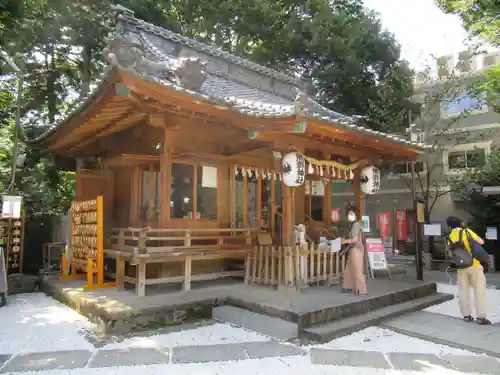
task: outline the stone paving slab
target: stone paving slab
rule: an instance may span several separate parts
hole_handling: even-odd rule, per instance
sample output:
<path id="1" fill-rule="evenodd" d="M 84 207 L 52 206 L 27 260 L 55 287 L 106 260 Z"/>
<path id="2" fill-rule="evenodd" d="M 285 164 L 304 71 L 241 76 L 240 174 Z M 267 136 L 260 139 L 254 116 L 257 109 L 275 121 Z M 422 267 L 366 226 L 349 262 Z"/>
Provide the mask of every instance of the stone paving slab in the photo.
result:
<path id="1" fill-rule="evenodd" d="M 427 371 L 431 369 L 436 370 L 452 370 L 453 368 L 450 363 L 431 354 L 402 353 L 387 353 L 388 357 L 395 370 L 400 370 L 419 371 L 423 372 Z"/>
<path id="2" fill-rule="evenodd" d="M 0 354 L 0 369 L 5 363 L 5 362 L 11 358 L 11 355 L 8 355 Z"/>
<path id="3" fill-rule="evenodd" d="M 456 356 L 444 355 L 440 357 L 450 364 L 460 372 L 467 373 L 476 373 L 481 374 L 500 375 L 500 360 L 491 357 L 479 356 Z"/>
<path id="4" fill-rule="evenodd" d="M 286 345 L 273 340 L 266 342 L 249 342 L 241 344 L 242 348 L 250 359 L 264 358 L 274 357 L 297 356 L 305 355 L 308 353 L 306 351 L 298 347 L 291 345 Z"/>
<path id="5" fill-rule="evenodd" d="M 480 326 L 474 323 L 468 323 L 456 318 L 436 313 L 420 311 L 409 314 L 384 322 L 381 326 L 399 333 L 440 344 L 446 345 L 482 354 L 485 353 L 490 356 L 500 358 L 500 345 L 498 345 L 498 339 L 500 336 L 500 326 Z"/>
<path id="6" fill-rule="evenodd" d="M 225 322 L 257 332 L 284 341 L 293 339 L 298 337 L 298 324 L 287 321 L 274 317 L 261 314 L 244 309 L 232 306 L 220 306 L 212 309 L 213 318 L 220 321 Z"/>
<path id="7" fill-rule="evenodd" d="M 1 369 L 0 373 L 35 371 L 62 370 L 68 370 L 78 368 L 83 368 L 87 363 L 91 357 L 92 353 L 85 350 L 69 350 L 71 351 L 48 352 L 20 354 L 16 356 Z"/>
<path id="8" fill-rule="evenodd" d="M 391 369 L 390 365 L 383 353 L 372 351 L 358 351 L 338 350 L 318 348 L 311 348 L 310 354 L 311 358 L 311 363 L 317 365 L 328 365 L 341 366 L 362 367 L 382 369 Z"/>
<path id="9" fill-rule="evenodd" d="M 128 349 L 116 350 L 101 350 L 97 352 L 90 362 L 89 367 L 96 368 L 102 367 L 125 366 L 143 365 L 164 364 L 169 362 L 169 354 L 167 351 L 163 352 L 155 348 L 126 348 Z"/>
<path id="10" fill-rule="evenodd" d="M 231 361 L 247 359 L 248 358 L 241 344 L 218 344 L 220 345 L 192 346 L 174 347 L 171 354 L 172 358 L 172 363 L 178 364 L 179 363 L 201 363 L 219 361 Z"/>

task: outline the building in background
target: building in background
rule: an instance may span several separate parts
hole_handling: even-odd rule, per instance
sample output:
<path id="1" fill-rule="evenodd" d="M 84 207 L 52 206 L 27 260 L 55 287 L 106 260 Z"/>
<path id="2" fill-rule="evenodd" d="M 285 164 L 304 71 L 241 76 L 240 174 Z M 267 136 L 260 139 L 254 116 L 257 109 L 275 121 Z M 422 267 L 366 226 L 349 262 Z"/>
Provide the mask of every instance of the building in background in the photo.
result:
<path id="1" fill-rule="evenodd" d="M 416 77 L 416 87 L 413 99 L 421 105 L 421 113 L 415 116 L 415 124 L 407 129 L 406 137 L 438 146 L 440 151 L 433 154 L 429 153 L 424 156 L 421 162 L 415 163 L 415 173 L 416 195 L 424 196 L 429 190 L 430 221 L 443 222 L 448 215 L 456 215 L 466 218 L 466 214 L 461 208 L 459 194 L 454 194 L 451 182 L 462 174 L 469 168 L 478 168 L 484 165 L 486 158 L 493 146 L 500 144 L 500 114 L 494 112 L 490 106 L 474 97 L 467 88 L 480 77 L 484 70 L 500 63 L 500 51 L 477 55 L 469 51 L 464 51 L 452 56 L 444 56 L 437 59 L 434 76 L 430 71 L 418 73 Z M 399 213 L 399 220 L 404 220 L 405 232 L 398 235 L 411 241 L 413 236 L 411 225 L 413 203 L 411 185 L 411 165 L 406 163 L 387 166 L 382 180 L 381 191 L 375 195 L 365 197 L 365 209 L 370 218 L 372 229 L 377 226 L 381 214 L 388 213 L 391 220 L 391 235 L 395 234 L 398 223 L 398 210 L 404 209 L 410 210 L 405 217 Z M 353 186 L 348 182 L 340 181 L 334 183 L 332 191 L 332 209 L 338 209 L 342 212 L 347 205 L 353 201 Z"/>

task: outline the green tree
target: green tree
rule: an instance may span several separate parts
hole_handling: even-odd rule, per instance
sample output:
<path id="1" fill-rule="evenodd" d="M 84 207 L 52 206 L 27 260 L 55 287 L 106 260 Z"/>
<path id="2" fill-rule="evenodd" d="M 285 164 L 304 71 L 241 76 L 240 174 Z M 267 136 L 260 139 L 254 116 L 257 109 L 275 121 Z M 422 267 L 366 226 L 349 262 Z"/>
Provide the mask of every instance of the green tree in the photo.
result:
<path id="1" fill-rule="evenodd" d="M 435 0 L 443 11 L 450 14 L 454 14 L 459 16 L 466 30 L 470 32 L 474 36 L 479 36 L 495 45 L 500 45 L 500 3 L 495 0 Z"/>
<path id="2" fill-rule="evenodd" d="M 460 17 L 465 28 L 473 36 L 477 36 L 496 47 L 500 47 L 500 2 L 496 0 L 437 0 L 437 3 L 443 11 L 449 14 L 454 14 Z M 494 108 L 496 112 L 500 112 L 500 66 L 496 66 L 486 71 L 483 78 L 474 87 L 475 94 L 484 99 Z"/>
<path id="3" fill-rule="evenodd" d="M 482 187 L 500 186 L 500 148 L 496 147 L 491 150 L 487 158 L 487 162 L 484 168 L 470 171 L 460 179 L 455 182 L 456 189 L 460 192 L 464 202 L 464 209 L 471 215 L 474 226 L 479 229 L 483 229 L 488 226 L 493 226 L 500 227 L 500 195 L 485 195 L 481 193 Z"/>

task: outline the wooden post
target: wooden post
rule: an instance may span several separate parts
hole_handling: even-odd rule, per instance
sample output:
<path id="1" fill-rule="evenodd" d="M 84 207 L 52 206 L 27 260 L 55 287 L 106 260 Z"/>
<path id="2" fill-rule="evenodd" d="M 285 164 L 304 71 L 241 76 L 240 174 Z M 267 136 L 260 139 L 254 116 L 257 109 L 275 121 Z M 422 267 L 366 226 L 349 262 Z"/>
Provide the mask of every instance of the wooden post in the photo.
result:
<path id="1" fill-rule="evenodd" d="M 66 254 L 67 253 L 63 253 L 61 259 L 61 273 L 62 277 L 67 278 L 69 275 L 68 264 L 68 260 Z"/>
<path id="2" fill-rule="evenodd" d="M 191 289 L 191 278 L 192 270 L 191 272 L 192 266 L 192 259 L 190 255 L 187 255 L 184 261 L 185 262 L 184 266 L 184 277 L 183 290 L 186 291 L 190 291 Z"/>
<path id="3" fill-rule="evenodd" d="M 292 246 L 292 241 L 291 243 L 293 231 L 292 224 L 293 220 L 292 215 L 293 215 L 292 204 L 292 195 L 291 188 L 282 184 L 283 197 L 282 220 L 282 232 L 283 230 L 282 237 L 284 246 Z"/>
<path id="4" fill-rule="evenodd" d="M 141 297 L 145 296 L 146 288 L 146 264 L 144 260 L 140 258 L 138 266 L 137 264 L 136 286 L 136 291 L 137 295 Z"/>
<path id="5" fill-rule="evenodd" d="M 361 216 L 365 215 L 365 199 L 364 194 L 361 190 L 361 170 L 363 169 L 358 168 L 355 172 L 354 180 L 353 181 L 355 201 L 357 207 Z M 366 245 L 363 247 L 365 248 L 364 255 L 365 274 L 369 274 L 369 268 L 367 252 Z M 361 217 L 357 219 L 361 221 Z"/>
<path id="6" fill-rule="evenodd" d="M 98 196 L 97 199 L 97 256 L 96 254 L 97 262 L 97 286 L 101 289 L 104 285 L 104 205 L 102 196 Z"/>
<path id="7" fill-rule="evenodd" d="M 87 257 L 87 284 L 85 289 L 91 289 L 94 284 L 94 263 L 93 259 L 89 257 L 88 259 Z"/>
<path id="8" fill-rule="evenodd" d="M 360 215 L 364 215 L 365 213 L 365 200 L 363 192 L 361 190 L 361 169 L 357 169 L 354 177 L 353 184 L 355 200 L 356 205 L 360 213 Z"/>
<path id="9" fill-rule="evenodd" d="M 167 228 L 170 220 L 171 183 L 172 173 L 172 147 L 173 145 L 171 132 L 165 128 L 164 133 L 162 151 L 160 158 L 160 179 L 161 177 L 160 201 L 159 224 L 160 228 Z"/>
<path id="10" fill-rule="evenodd" d="M 325 226 L 329 229 L 331 229 L 331 223 L 332 195 L 332 184 L 330 180 L 329 180 L 325 187 L 324 206 L 324 222 Z"/>
<path id="11" fill-rule="evenodd" d="M 139 238 L 138 242 L 139 252 L 141 254 L 145 254 L 147 253 L 146 240 L 147 234 L 146 230 L 141 230 L 139 233 Z"/>
<path id="12" fill-rule="evenodd" d="M 117 255 L 116 260 L 116 283 L 117 287 L 122 289 L 124 288 L 125 268 L 125 261 L 122 255 Z"/>

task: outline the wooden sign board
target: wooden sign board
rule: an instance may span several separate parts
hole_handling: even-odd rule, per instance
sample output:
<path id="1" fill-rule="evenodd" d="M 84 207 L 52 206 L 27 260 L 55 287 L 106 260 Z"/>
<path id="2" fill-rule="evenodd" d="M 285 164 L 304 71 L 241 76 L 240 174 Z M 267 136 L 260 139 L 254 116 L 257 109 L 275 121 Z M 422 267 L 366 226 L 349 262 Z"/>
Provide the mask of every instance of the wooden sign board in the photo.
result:
<path id="1" fill-rule="evenodd" d="M 425 223 L 425 214 L 424 212 L 425 204 L 420 202 L 417 202 L 416 205 L 416 210 L 417 222 L 420 223 Z"/>

